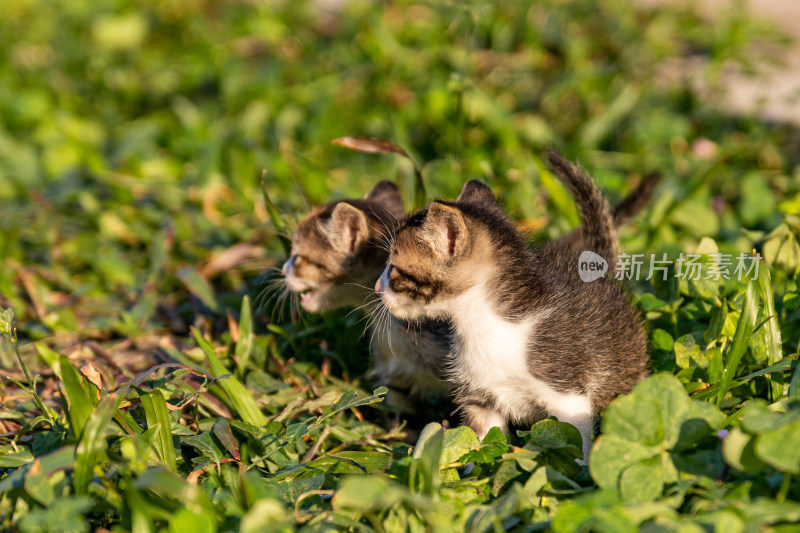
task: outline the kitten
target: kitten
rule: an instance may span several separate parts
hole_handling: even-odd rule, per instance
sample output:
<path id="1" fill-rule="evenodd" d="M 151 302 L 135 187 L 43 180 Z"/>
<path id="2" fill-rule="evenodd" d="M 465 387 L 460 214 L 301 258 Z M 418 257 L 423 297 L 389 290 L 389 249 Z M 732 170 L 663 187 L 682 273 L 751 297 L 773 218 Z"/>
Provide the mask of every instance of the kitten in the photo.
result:
<path id="1" fill-rule="evenodd" d="M 584 458 L 588 458 L 593 421 L 616 395 L 627 392 L 648 373 L 648 358 L 641 320 L 621 287 L 609 276 L 585 284 L 579 277 L 577 248 L 553 242 L 531 249 L 485 185 L 475 180 L 468 182 L 455 202 L 438 201 L 408 218 L 397 230 L 386 268 L 375 286 L 392 314 L 405 321 L 435 318 L 452 321 L 454 340 L 449 372 L 464 423 L 472 427 L 481 438 L 495 425 L 507 433 L 508 424 L 528 424 L 547 415 L 576 426 L 583 439 Z M 616 252 L 616 234 L 611 209 L 590 178 L 557 154 L 549 153 L 551 163 L 582 209 L 586 230 L 582 239 L 586 248 L 612 260 Z"/>
<path id="2" fill-rule="evenodd" d="M 386 263 L 391 236 L 405 216 L 400 193 L 397 187 L 389 181 L 381 181 L 361 200 L 342 200 L 314 208 L 300 223 L 293 239 L 291 255 L 283 267 L 286 285 L 291 291 L 301 293 L 300 304 L 306 311 L 315 313 L 346 306 L 365 306 L 369 315 L 374 372 L 379 383 L 388 387 L 386 403 L 399 412 L 409 415 L 437 400 L 449 397 L 450 387 L 442 371 L 450 346 L 449 324 L 435 320 L 414 322 L 413 326 L 386 313 L 379 314 L 378 299 L 372 289 Z"/>

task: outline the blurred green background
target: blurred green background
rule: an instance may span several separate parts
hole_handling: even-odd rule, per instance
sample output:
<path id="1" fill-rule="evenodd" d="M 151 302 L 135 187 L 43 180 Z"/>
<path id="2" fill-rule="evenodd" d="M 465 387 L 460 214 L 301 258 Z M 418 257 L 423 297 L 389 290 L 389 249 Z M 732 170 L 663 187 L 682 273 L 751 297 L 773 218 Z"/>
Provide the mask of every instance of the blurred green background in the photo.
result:
<path id="1" fill-rule="evenodd" d="M 800 158 L 797 127 L 727 114 L 713 97 L 700 98 L 680 70 L 686 61 L 699 58 L 707 96 L 724 92 L 722 72 L 733 64 L 757 73 L 787 41 L 775 29 L 739 8 L 720 14 L 711 26 L 682 2 L 657 9 L 633 8 L 627 1 L 367 2 L 158 1 L 50 2 L 6 0 L 0 30 L 3 56 L 0 78 L 0 305 L 15 308 L 23 338 L 47 338 L 66 346 L 83 339 L 137 338 L 170 333 L 185 337 L 191 324 L 224 333 L 226 308 L 237 312 L 242 294 L 256 296 L 262 325 L 270 320 L 272 302 L 263 291 L 264 273 L 286 258 L 276 234 L 287 234 L 309 206 L 342 197 L 360 197 L 379 179 L 396 179 L 411 210 L 424 198 L 454 197 L 467 178 L 483 178 L 535 241 L 553 238 L 580 224 L 572 202 L 541 161 L 543 147 L 556 146 L 588 168 L 614 203 L 646 173 L 657 169 L 663 176 L 653 201 L 622 235 L 626 251 L 677 254 L 694 251 L 702 237 L 714 239 L 721 252 L 737 255 L 758 247 L 773 268 L 782 293 L 793 288 L 792 275 L 799 262 Z M 366 369 L 356 316 L 304 317 L 337 353 L 355 351 L 359 373 Z M 353 135 L 391 139 L 407 150 L 415 164 L 399 156 L 366 154 L 331 145 L 333 139 Z M 641 285 L 636 294 L 656 292 L 666 302 L 678 295 L 678 287 Z M 262 177 L 281 222 L 271 217 L 260 185 Z M 7 350 L 0 350 L 3 366 L 14 366 Z M 423 191 L 415 180 L 414 165 L 421 171 Z"/>
<path id="2" fill-rule="evenodd" d="M 0 497 L 1 524 L 31 530 L 85 531 L 85 515 L 94 527 L 162 526 L 185 532 L 188 523 L 254 531 L 273 518 L 288 528 L 301 523 L 389 531 L 401 521 L 486 529 L 531 522 L 560 531 L 586 531 L 580 508 L 606 511 L 605 531 L 629 531 L 649 520 L 679 528 L 685 515 L 732 532 L 744 524 L 796 523 L 800 510 L 788 504 L 800 494 L 795 453 L 798 388 L 800 217 L 800 134 L 796 125 L 731 114 L 720 106 L 729 68 L 753 74 L 781 57 L 788 40 L 737 3 L 708 23 L 685 1 L 650 9 L 626 0 L 369 1 L 3 0 L 0 16 L 0 307 L 14 309 L 22 358 L 44 378 L 39 389 L 51 411 L 43 410 L 8 380 L 1 384 L 0 486 L 15 488 Z M 653 506 L 630 512 L 630 494 L 609 489 L 628 462 L 604 477 L 575 470 L 568 429 L 551 430 L 551 420 L 507 443 L 502 436 L 482 444 L 462 430 L 451 430 L 411 455 L 368 409 L 366 422 L 351 389 L 360 387 L 369 361 L 358 312 L 279 318 L 265 288 L 286 255 L 277 236 L 289 234 L 308 206 L 343 197 L 360 197 L 381 178 L 398 181 L 409 210 L 434 197 L 454 197 L 468 178 L 483 178 L 535 242 L 560 236 L 581 223 L 570 197 L 543 165 L 542 151 L 553 145 L 588 168 L 614 203 L 654 169 L 663 175 L 653 201 L 622 233 L 623 250 L 633 253 L 740 253 L 758 249 L 768 266 L 756 282 L 724 281 L 631 283 L 633 299 L 646 318 L 654 369 L 676 374 L 670 394 L 717 422 L 685 449 L 657 451 L 681 483 L 627 489 Z M 214 387 L 195 410 L 167 410 L 165 401 L 188 406 L 199 393 L 172 374 L 139 384 L 136 395 L 162 405 L 163 424 L 154 424 L 154 406 L 102 410 L 116 377 L 175 359 L 205 371 L 215 352 L 247 387 L 234 394 Z M 349 151 L 330 142 L 344 136 L 374 136 L 400 144 L 413 158 Z M 11 378 L 25 380 L 10 342 L 0 342 L 0 368 Z M 94 434 L 87 437 L 64 404 L 81 399 Z M 96 365 L 103 380 L 83 379 L 69 362 Z M 46 457 L 55 476 L 34 478 L 33 458 Z M 454 462 L 466 453 L 479 465 L 472 474 L 458 474 Z M 744 405 L 767 425 L 738 428 Z M 339 482 L 343 472 L 378 472 L 374 479 Z M 717 427 L 738 436 L 724 457 Z M 702 98 L 687 80 L 687 64 L 706 86 Z M 256 423 L 268 416 L 271 424 L 257 428 L 240 420 L 247 407 Z M 211 343 L 202 350 L 189 335 L 192 325 Z M 603 432 L 627 438 L 630 432 L 611 422 Z M 185 479 L 201 469 L 205 492 Z M 257 305 L 252 329 L 244 295 Z M 70 367 L 75 373 L 71 390 L 61 381 Z M 658 479 L 650 468 L 636 479 Z M 226 463 L 237 459 L 247 475 Z"/>

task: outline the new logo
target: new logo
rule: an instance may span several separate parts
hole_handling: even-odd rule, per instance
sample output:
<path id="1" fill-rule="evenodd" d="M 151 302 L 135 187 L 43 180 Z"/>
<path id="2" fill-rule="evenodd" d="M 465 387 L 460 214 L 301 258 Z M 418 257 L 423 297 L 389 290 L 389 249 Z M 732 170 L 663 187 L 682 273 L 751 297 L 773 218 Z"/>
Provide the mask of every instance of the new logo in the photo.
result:
<path id="1" fill-rule="evenodd" d="M 591 282 L 604 276 L 608 269 L 608 263 L 603 257 L 591 251 L 583 251 L 579 257 L 579 275 L 581 280 L 585 282 Z"/>

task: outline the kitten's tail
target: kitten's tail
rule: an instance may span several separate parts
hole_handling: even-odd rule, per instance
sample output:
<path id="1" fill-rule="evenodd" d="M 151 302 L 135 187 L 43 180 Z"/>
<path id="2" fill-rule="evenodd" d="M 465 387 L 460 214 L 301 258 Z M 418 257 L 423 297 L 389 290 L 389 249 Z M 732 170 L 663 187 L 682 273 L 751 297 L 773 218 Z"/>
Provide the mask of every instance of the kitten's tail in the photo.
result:
<path id="1" fill-rule="evenodd" d="M 617 227 L 623 225 L 637 214 L 649 201 L 661 176 L 659 172 L 652 172 L 643 178 L 636 188 L 625 197 L 612 209 L 614 221 Z"/>
<path id="2" fill-rule="evenodd" d="M 581 210 L 584 221 L 584 235 L 587 248 L 603 257 L 613 266 L 616 262 L 618 240 L 615 221 L 615 215 L 604 196 L 592 179 L 584 170 L 568 161 L 562 155 L 551 149 L 547 153 L 549 162 L 556 174 L 569 190 Z M 620 213 L 623 216 L 631 211 L 627 205 Z M 632 201 L 633 207 L 638 203 Z"/>

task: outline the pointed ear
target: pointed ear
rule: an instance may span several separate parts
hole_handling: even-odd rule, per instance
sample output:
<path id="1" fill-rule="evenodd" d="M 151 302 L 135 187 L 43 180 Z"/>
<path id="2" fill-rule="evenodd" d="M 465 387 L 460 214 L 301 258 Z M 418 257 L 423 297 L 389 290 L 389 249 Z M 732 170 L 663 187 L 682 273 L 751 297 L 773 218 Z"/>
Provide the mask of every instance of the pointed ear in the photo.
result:
<path id="1" fill-rule="evenodd" d="M 359 209 L 345 202 L 338 202 L 334 208 L 331 215 L 331 220 L 329 228 L 329 235 L 334 245 L 349 254 L 353 254 L 359 245 L 367 240 L 369 235 L 368 222 L 365 214 Z"/>
<path id="2" fill-rule="evenodd" d="M 365 197 L 366 200 L 372 201 L 378 203 L 401 220 L 405 215 L 401 195 L 397 186 L 394 183 L 384 180 L 377 183 L 369 193 Z"/>
<path id="3" fill-rule="evenodd" d="M 465 220 L 462 214 L 457 208 L 436 202 L 429 206 L 424 227 L 424 231 L 428 241 L 436 253 L 447 258 L 451 258 L 461 254 L 466 246 L 468 236 L 468 232 Z"/>
<path id="4" fill-rule="evenodd" d="M 481 203 L 487 203 L 491 205 L 497 205 L 497 202 L 490 188 L 480 181 L 478 180 L 469 180 L 464 186 L 457 200 L 459 202 L 478 204 Z"/>

